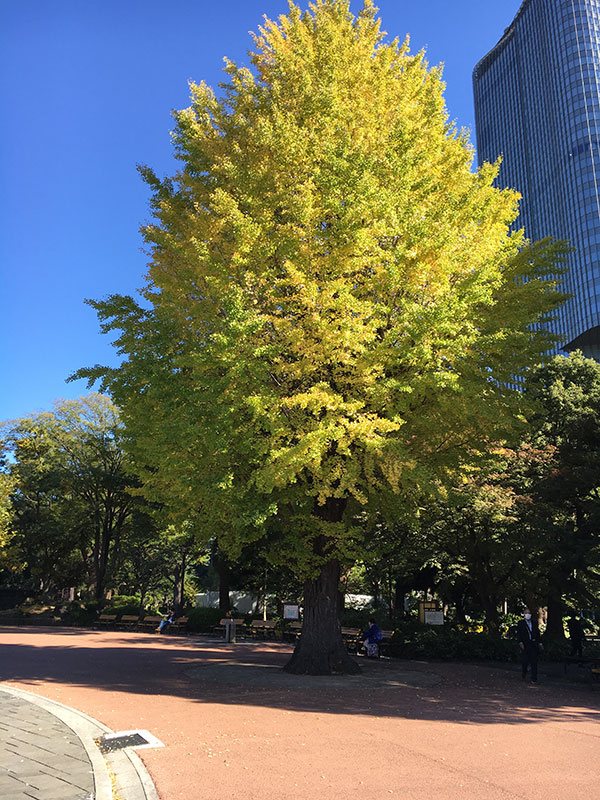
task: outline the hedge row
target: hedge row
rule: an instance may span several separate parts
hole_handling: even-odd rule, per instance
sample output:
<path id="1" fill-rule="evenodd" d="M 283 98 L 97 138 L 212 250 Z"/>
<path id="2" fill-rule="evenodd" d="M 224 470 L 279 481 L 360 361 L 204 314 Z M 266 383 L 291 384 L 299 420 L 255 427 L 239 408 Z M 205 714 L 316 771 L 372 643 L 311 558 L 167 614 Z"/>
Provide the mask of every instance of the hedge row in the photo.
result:
<path id="1" fill-rule="evenodd" d="M 492 637 L 481 633 L 466 633 L 444 626 L 437 627 L 420 625 L 419 627 L 403 626 L 396 630 L 389 646 L 389 654 L 395 657 L 402 658 L 445 660 L 477 660 L 512 661 L 518 657 L 518 647 L 516 642 L 512 640 Z"/>
<path id="2" fill-rule="evenodd" d="M 441 660 L 463 660 L 516 661 L 519 657 L 519 649 L 515 638 L 492 637 L 483 633 L 466 632 L 448 625 L 440 626 L 424 626 L 411 617 L 387 626 L 382 619 L 380 628 L 394 628 L 394 634 L 385 651 L 389 656 L 406 659 Z M 223 612 L 213 608 L 191 608 L 185 615 L 189 618 L 185 629 L 191 633 L 212 633 L 223 616 Z M 98 616 L 98 604 L 92 601 L 84 604 L 72 602 L 61 609 L 61 621 L 67 624 L 86 627 L 93 625 Z M 137 615 L 139 611 L 139 600 L 134 597 L 118 596 L 104 606 L 103 613 L 115 613 L 118 619 L 125 614 Z M 550 661 L 561 661 L 569 652 L 569 641 L 559 642 L 545 642 L 541 658 Z M 347 610 L 344 614 L 343 625 L 367 629 L 369 612 Z M 600 647 L 587 646 L 585 654 L 590 655 L 596 651 L 600 658 Z M 26 609 L 19 609 L 14 615 L 28 617 Z M 52 616 L 49 608 L 47 616 Z"/>

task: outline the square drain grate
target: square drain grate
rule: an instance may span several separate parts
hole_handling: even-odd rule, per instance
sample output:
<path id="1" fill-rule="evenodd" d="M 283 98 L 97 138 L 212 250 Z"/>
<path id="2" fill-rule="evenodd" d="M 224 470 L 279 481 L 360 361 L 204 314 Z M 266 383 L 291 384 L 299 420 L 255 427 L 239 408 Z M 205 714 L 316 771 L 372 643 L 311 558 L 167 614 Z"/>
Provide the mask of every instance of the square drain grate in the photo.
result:
<path id="1" fill-rule="evenodd" d="M 108 753 L 127 748 L 138 749 L 164 747 L 164 744 L 154 736 L 145 730 L 130 730 L 107 734 L 95 740 L 98 747 L 102 753 Z"/>
<path id="2" fill-rule="evenodd" d="M 110 738 L 102 738 L 95 740 L 101 752 L 106 753 L 129 747 L 138 747 L 141 745 L 149 745 L 148 741 L 138 733 L 132 733 L 123 735 L 113 736 Z"/>

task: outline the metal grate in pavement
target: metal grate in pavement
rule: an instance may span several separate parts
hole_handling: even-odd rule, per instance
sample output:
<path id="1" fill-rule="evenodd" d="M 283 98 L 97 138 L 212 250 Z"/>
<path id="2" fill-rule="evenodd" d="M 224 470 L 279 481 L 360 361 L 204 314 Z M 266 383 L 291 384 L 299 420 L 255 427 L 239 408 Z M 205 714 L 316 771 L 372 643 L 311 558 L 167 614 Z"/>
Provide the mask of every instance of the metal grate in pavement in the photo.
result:
<path id="1" fill-rule="evenodd" d="M 97 745 L 102 753 L 110 752 L 129 747 L 134 747 L 148 744 L 147 740 L 138 733 L 125 735 L 110 737 L 111 738 L 102 737 L 96 740 Z"/>
<path id="2" fill-rule="evenodd" d="M 96 739 L 95 742 L 102 753 L 107 753 L 127 748 L 136 749 L 164 747 L 164 744 L 154 736 L 145 730 L 130 730 L 128 731 L 121 731 L 105 735 Z"/>

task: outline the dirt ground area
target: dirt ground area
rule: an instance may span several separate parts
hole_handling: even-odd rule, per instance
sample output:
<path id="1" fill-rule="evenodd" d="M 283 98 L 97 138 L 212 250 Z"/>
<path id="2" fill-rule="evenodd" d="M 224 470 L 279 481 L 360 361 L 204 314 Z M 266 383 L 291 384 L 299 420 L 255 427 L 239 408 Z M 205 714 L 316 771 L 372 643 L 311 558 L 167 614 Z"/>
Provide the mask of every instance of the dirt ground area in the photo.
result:
<path id="1" fill-rule="evenodd" d="M 366 664 L 362 677 L 291 677 L 279 670 L 291 653 L 289 646 L 276 643 L 242 643 L 231 645 L 205 639 L 135 633 L 25 627 L 0 627 L 0 680 L 79 709 L 116 730 L 146 729 L 163 741 L 165 748 L 139 751 L 155 782 L 161 800 L 341 800 L 353 797 L 412 800 L 464 800 L 591 800 L 600 796 L 600 693 L 587 687 L 544 683 L 543 669 L 538 686 L 521 683 L 519 670 L 460 664 L 383 661 Z"/>

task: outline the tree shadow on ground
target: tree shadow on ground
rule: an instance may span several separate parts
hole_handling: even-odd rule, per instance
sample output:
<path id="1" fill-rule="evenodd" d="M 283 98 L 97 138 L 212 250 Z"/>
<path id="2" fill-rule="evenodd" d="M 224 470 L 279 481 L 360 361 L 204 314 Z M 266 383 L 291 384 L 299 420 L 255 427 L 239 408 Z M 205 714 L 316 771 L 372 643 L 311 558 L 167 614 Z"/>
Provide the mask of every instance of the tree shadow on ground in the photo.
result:
<path id="1" fill-rule="evenodd" d="M 109 692 L 122 692 L 161 698 L 170 695 L 198 703 L 266 707 L 287 711 L 445 721 L 461 724 L 529 724 L 541 722 L 600 722 L 600 693 L 589 688 L 551 685 L 532 687 L 521 682 L 519 672 L 479 665 L 382 660 L 371 664 L 362 659 L 363 676 L 290 676 L 280 670 L 290 656 L 291 647 L 276 643 L 262 642 L 227 645 L 218 640 L 68 629 L 34 629 L 29 628 L 0 628 L 0 681 L 82 686 Z"/>

